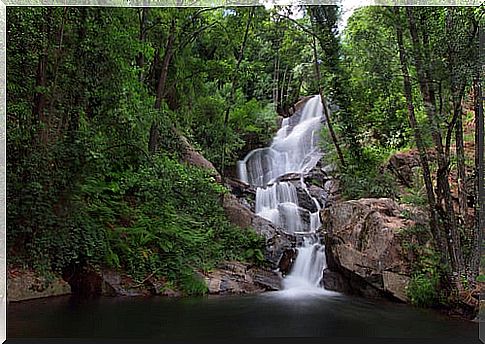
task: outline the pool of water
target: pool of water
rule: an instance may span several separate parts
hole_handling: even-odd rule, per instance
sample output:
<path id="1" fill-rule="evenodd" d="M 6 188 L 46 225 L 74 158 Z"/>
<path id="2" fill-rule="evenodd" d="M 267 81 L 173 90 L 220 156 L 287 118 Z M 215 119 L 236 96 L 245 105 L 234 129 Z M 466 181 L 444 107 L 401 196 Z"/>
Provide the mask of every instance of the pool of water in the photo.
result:
<path id="1" fill-rule="evenodd" d="M 284 291 L 244 296 L 216 296 L 172 299 L 159 297 L 129 298 L 114 298 L 78 299 L 70 296 L 34 300 L 9 304 L 7 310 L 7 338 L 39 338 L 43 337 L 84 338 L 166 338 L 172 339 L 216 337 L 424 337 L 466 337 L 471 339 L 478 337 L 478 324 L 459 319 L 453 319 L 430 310 L 415 308 L 408 305 L 374 301 L 327 292 L 302 294 Z"/>

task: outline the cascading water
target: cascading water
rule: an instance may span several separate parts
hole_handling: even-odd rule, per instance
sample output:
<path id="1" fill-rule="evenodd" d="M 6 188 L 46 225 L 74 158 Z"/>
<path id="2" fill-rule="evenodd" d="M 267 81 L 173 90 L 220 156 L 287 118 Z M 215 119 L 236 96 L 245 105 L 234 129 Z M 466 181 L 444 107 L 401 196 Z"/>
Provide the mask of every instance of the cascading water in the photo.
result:
<path id="1" fill-rule="evenodd" d="M 298 248 L 298 254 L 291 272 L 283 281 L 284 289 L 312 290 L 319 289 L 323 271 L 326 263 L 324 250 L 324 246 L 319 243 L 318 237 L 315 233 L 320 226 L 319 212 L 321 208 L 319 202 L 311 196 L 304 181 L 304 174 L 314 168 L 323 155 L 318 146 L 319 134 L 323 120 L 321 97 L 317 95 L 308 100 L 301 112 L 283 120 L 282 125 L 269 147 L 253 150 L 243 160 L 238 162 L 238 174 L 240 179 L 251 185 L 256 187 L 256 214 L 276 224 L 287 231 L 303 238 L 301 247 Z M 281 181 L 282 177 L 290 175 L 300 175 L 298 187 L 306 193 L 315 204 L 317 211 L 311 212 L 299 206 L 297 187 L 291 181 Z"/>

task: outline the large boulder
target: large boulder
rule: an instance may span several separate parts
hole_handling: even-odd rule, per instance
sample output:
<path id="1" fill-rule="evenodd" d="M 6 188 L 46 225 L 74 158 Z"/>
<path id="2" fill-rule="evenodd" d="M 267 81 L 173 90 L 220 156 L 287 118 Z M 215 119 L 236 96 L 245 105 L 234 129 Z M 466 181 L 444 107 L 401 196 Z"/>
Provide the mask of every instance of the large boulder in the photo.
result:
<path id="1" fill-rule="evenodd" d="M 276 290 L 280 289 L 281 281 L 281 275 L 276 272 L 270 271 L 239 262 L 226 262 L 204 276 L 208 289 L 209 294 L 249 294 L 272 290 Z"/>
<path id="2" fill-rule="evenodd" d="M 252 224 L 253 218 L 255 215 L 248 207 L 242 204 L 241 200 L 237 198 L 232 194 L 224 194 L 223 205 L 224 211 L 229 221 L 233 224 L 239 227 L 244 228 L 249 228 Z"/>
<path id="3" fill-rule="evenodd" d="M 298 186 L 297 184 L 296 189 L 298 200 L 298 204 L 300 207 L 305 209 L 313 213 L 317 211 L 317 206 L 312 198 L 311 194 L 299 185 Z"/>
<path id="4" fill-rule="evenodd" d="M 278 269 L 281 271 L 289 270 L 293 261 L 290 257 L 288 267 L 282 260 L 285 251 L 288 256 L 293 250 L 296 245 L 296 238 L 294 235 L 287 233 L 273 224 L 273 223 L 259 216 L 255 215 L 252 220 L 252 226 L 258 234 L 262 235 L 266 240 L 265 258 L 271 269 Z"/>
<path id="5" fill-rule="evenodd" d="M 415 180 L 415 169 L 420 167 L 420 160 L 419 153 L 417 149 L 413 149 L 403 152 L 399 152 L 391 156 L 388 161 L 383 167 L 390 171 L 393 175 L 394 174 L 398 182 L 402 185 L 408 187 L 412 187 Z M 436 161 L 436 154 L 433 149 L 429 149 L 427 152 L 428 159 L 431 161 Z"/>
<path id="6" fill-rule="evenodd" d="M 157 278 L 154 274 L 147 276 L 142 282 L 137 282 L 124 272 L 115 269 L 105 268 L 96 268 L 87 264 L 86 266 L 72 266 L 66 269 L 63 274 L 63 278 L 69 283 L 73 294 L 85 296 L 144 296 L 151 295 L 174 296 L 181 296 L 180 292 L 170 288 L 164 278 Z"/>
<path id="7" fill-rule="evenodd" d="M 294 235 L 287 233 L 269 221 L 255 214 L 237 198 L 231 194 L 224 195 L 223 207 L 230 222 L 242 229 L 253 228 L 256 232 L 264 237 L 266 241 L 265 257 L 271 269 L 278 269 L 280 261 L 285 251 L 290 250 L 295 247 L 296 240 Z"/>
<path id="8" fill-rule="evenodd" d="M 321 212 L 322 228 L 325 237 L 327 264 L 330 271 L 341 273 L 338 278 L 331 274 L 324 274 L 324 284 L 330 289 L 341 289 L 368 296 L 389 296 L 407 302 L 406 288 L 410 280 L 411 264 L 412 258 L 403 247 L 403 233 L 408 229 L 415 226 L 418 218 L 412 220 L 405 216 L 406 209 L 390 199 L 363 199 L 340 202 Z"/>
<path id="9" fill-rule="evenodd" d="M 32 299 L 71 294 L 71 289 L 68 283 L 63 280 L 60 276 L 54 276 L 46 277 L 34 271 L 25 269 L 12 269 L 7 270 L 7 298 L 8 302 L 22 301 Z"/>
<path id="10" fill-rule="evenodd" d="M 206 159 L 201 153 L 197 152 L 189 142 L 186 137 L 179 133 L 178 133 L 180 141 L 182 148 L 182 161 L 190 165 L 199 167 L 208 170 L 212 175 L 216 181 L 220 183 L 222 179 L 220 175 L 216 169 L 211 162 Z"/>

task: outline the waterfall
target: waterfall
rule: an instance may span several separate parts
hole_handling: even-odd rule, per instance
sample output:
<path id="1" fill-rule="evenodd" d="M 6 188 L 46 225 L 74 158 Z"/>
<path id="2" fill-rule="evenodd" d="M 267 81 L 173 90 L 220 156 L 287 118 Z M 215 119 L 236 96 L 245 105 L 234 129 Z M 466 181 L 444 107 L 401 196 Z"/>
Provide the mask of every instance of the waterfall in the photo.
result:
<path id="1" fill-rule="evenodd" d="M 303 238 L 301 246 L 297 248 L 298 254 L 290 273 L 283 281 L 284 289 L 294 290 L 319 288 L 326 263 L 324 246 L 319 241 L 316 231 L 321 225 L 319 216 L 320 204 L 315 198 L 311 196 L 304 181 L 304 175 L 314 168 L 323 155 L 318 146 L 319 135 L 323 120 L 321 97 L 317 95 L 308 100 L 301 111 L 288 118 L 283 119 L 281 126 L 269 147 L 256 149 L 248 153 L 244 160 L 238 162 L 238 175 L 240 179 L 256 188 L 256 214 L 272 222 L 288 232 Z M 298 193 L 295 184 L 302 189 L 315 204 L 317 210 L 312 213 L 299 205 Z M 286 175 L 299 175 L 300 179 L 292 182 L 280 180 Z"/>

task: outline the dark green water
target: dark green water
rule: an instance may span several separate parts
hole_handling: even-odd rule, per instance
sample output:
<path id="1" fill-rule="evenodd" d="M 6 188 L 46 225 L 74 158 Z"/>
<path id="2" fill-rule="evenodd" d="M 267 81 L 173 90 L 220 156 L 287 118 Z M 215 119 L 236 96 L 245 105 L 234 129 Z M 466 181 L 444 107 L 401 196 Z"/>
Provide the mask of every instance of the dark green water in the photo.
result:
<path id="1" fill-rule="evenodd" d="M 378 337 L 456 337 L 478 338 L 478 324 L 458 319 L 453 319 L 429 310 L 419 309 L 405 305 L 383 302 L 376 302 L 354 297 L 321 295 L 291 296 L 276 292 L 253 296 L 235 296 L 170 299 L 157 297 L 139 298 L 102 298 L 87 300 L 79 300 L 69 297 L 50 298 L 9 304 L 7 310 L 7 338 L 17 337 L 112 338 L 174 338 L 215 337 Z"/>

